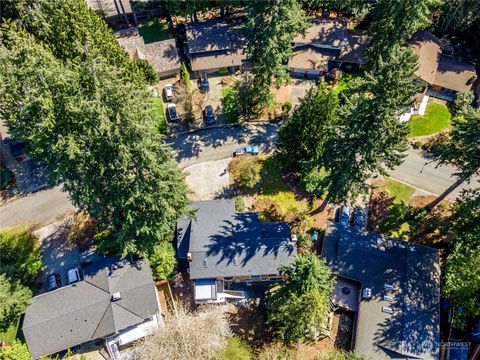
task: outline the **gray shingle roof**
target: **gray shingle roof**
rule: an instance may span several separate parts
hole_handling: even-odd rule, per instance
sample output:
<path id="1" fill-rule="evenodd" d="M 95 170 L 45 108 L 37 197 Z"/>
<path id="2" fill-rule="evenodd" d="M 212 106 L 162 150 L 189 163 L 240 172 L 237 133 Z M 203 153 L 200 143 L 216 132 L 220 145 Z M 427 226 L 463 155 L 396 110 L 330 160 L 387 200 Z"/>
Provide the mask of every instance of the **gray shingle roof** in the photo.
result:
<path id="1" fill-rule="evenodd" d="M 372 289 L 372 299 L 360 301 L 357 317 L 355 344 L 355 350 L 374 359 L 390 359 L 393 353 L 398 357 L 408 357 L 426 359 L 438 359 L 438 352 L 425 350 L 422 345 L 427 340 L 434 344 L 439 344 L 439 323 L 440 283 L 439 256 L 437 250 L 424 246 L 412 244 L 399 240 L 386 239 L 375 233 L 360 233 L 349 227 L 345 228 L 329 223 L 322 249 L 322 256 L 325 257 L 334 274 L 361 282 L 363 287 Z M 385 284 L 392 284 L 396 290 L 387 294 L 394 297 L 393 302 L 386 301 L 383 297 L 386 293 L 384 289 Z M 381 311 L 384 306 L 393 307 L 395 312 L 392 316 Z"/>
<path id="2" fill-rule="evenodd" d="M 111 335 L 128 327 L 141 323 L 146 319 L 160 312 L 156 292 L 148 262 L 144 261 L 132 262 L 112 257 L 107 257 L 85 269 L 83 281 L 34 297 L 26 312 L 23 326 L 23 330 L 31 356 L 35 359 L 61 351 L 82 343 Z M 120 292 L 122 298 L 115 301 L 111 300 L 112 293 Z"/>
<path id="3" fill-rule="evenodd" d="M 287 223 L 261 223 L 256 213 L 236 213 L 234 200 L 213 200 L 211 201 L 201 201 L 192 203 L 191 207 L 198 210 L 196 214 L 196 220 L 192 220 L 190 224 L 188 251 L 193 256 L 189 266 L 191 279 L 239 276 L 277 274 L 277 270 L 280 265 L 289 263 L 296 252 L 296 244 L 291 241 L 291 232 Z M 180 255 L 186 250 L 185 236 L 177 246 Z M 185 222 L 179 222 L 180 227 L 185 228 Z"/>

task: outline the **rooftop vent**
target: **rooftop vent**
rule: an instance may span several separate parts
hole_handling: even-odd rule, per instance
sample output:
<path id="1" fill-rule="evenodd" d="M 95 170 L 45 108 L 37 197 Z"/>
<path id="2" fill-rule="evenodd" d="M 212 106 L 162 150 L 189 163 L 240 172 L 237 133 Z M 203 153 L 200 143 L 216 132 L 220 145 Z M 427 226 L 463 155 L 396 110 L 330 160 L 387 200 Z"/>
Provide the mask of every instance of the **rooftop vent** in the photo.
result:
<path id="1" fill-rule="evenodd" d="M 192 255 L 189 251 L 189 253 L 187 253 L 187 259 L 190 263 L 192 260 Z"/>
<path id="2" fill-rule="evenodd" d="M 116 292 L 112 294 L 111 299 L 112 301 L 116 301 L 121 299 L 122 297 L 121 298 L 121 294 L 120 292 Z"/>
<path id="3" fill-rule="evenodd" d="M 415 246 L 409 246 L 409 250 L 412 252 L 415 252 L 416 250 Z"/>
<path id="4" fill-rule="evenodd" d="M 238 266 L 238 260 L 236 256 L 233 258 L 233 264 L 234 266 Z"/>
<path id="5" fill-rule="evenodd" d="M 371 288 L 364 288 L 362 293 L 362 297 L 365 299 L 370 299 L 372 296 L 372 292 Z"/>
<path id="6" fill-rule="evenodd" d="M 209 260 L 205 259 L 203 261 L 203 266 L 204 268 L 208 268 L 208 261 Z"/>
<path id="7" fill-rule="evenodd" d="M 387 314 L 392 314 L 394 313 L 393 308 L 389 307 L 382 307 L 382 312 L 389 313 Z"/>
<path id="8" fill-rule="evenodd" d="M 351 291 L 349 287 L 346 286 L 342 288 L 342 292 L 347 295 L 350 294 Z"/>

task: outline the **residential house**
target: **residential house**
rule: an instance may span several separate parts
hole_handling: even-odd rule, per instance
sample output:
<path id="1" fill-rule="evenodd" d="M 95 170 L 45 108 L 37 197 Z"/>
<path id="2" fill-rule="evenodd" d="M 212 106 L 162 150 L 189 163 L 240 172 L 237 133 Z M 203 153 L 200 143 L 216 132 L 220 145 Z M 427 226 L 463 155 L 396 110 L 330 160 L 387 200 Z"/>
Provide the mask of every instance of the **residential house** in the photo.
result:
<path id="1" fill-rule="evenodd" d="M 355 313 L 354 332 L 352 348 L 357 352 L 371 359 L 377 360 L 392 359 L 419 359 L 428 360 L 439 359 L 440 324 L 440 272 L 438 251 L 432 248 L 382 236 L 371 232 L 360 232 L 353 228 L 330 223 L 327 228 L 322 248 L 322 254 L 338 281 L 331 298 L 332 304 L 338 308 Z"/>
<path id="2" fill-rule="evenodd" d="M 121 260 L 115 257 L 106 257 L 84 269 L 83 280 L 34 297 L 27 308 L 23 324 L 23 331 L 29 351 L 33 359 L 53 354 L 88 343 L 100 341 L 104 343 L 112 359 L 118 359 L 120 350 L 132 342 L 156 330 L 162 321 L 160 305 L 148 262 L 143 260 L 137 262 L 130 259 Z"/>
<path id="3" fill-rule="evenodd" d="M 128 27 L 132 24 L 135 26 L 137 25 L 137 20 L 136 15 L 132 8 L 131 4 L 129 0 L 86 0 L 87 5 L 101 16 L 106 20 L 115 19 L 121 20 L 124 24 L 124 25 Z"/>
<path id="4" fill-rule="evenodd" d="M 283 280 L 278 271 L 278 266 L 290 263 L 297 250 L 296 244 L 292 239 L 290 228 L 288 224 L 283 222 L 271 223 L 263 223 L 259 221 L 258 214 L 250 212 L 244 213 L 236 213 L 234 200 L 212 200 L 193 202 L 190 208 L 197 209 L 195 219 L 183 218 L 177 221 L 177 257 L 187 263 L 191 279 L 195 282 L 194 297 L 196 303 L 221 303 L 231 299 L 240 299 L 245 296 L 244 292 L 238 289 L 248 287 L 251 283 Z"/>
<path id="5" fill-rule="evenodd" d="M 318 18 L 313 21 L 311 25 L 307 30 L 305 35 L 300 34 L 293 40 L 294 54 L 289 63 L 289 68 L 293 76 L 299 77 L 316 78 L 326 73 L 334 68 L 339 68 L 345 70 L 357 70 L 364 62 L 363 53 L 368 43 L 367 37 L 358 31 L 351 31 L 347 29 L 347 23 L 346 19 L 340 18 L 331 19 L 327 18 Z"/>
<path id="6" fill-rule="evenodd" d="M 118 32 L 116 33 L 117 39 L 120 44 L 133 59 L 137 60 L 141 59 L 149 62 L 157 73 L 160 78 L 166 78 L 178 75 L 180 71 L 180 57 L 176 46 L 176 42 L 174 38 L 145 44 L 143 37 L 140 36 L 137 29 Z"/>
<path id="7" fill-rule="evenodd" d="M 475 66 L 470 63 L 458 60 L 456 58 L 442 54 L 441 42 L 438 38 L 428 31 L 422 30 L 417 32 L 409 42 L 409 46 L 414 53 L 418 56 L 418 67 L 415 73 L 424 84 L 424 94 L 449 101 L 453 100 L 457 92 L 467 92 L 472 90 L 477 77 Z"/>
<path id="8" fill-rule="evenodd" d="M 242 68 L 246 59 L 243 49 L 246 41 L 241 32 L 240 26 L 226 24 L 223 19 L 219 18 L 206 21 L 188 23 L 186 26 L 187 48 L 187 55 L 190 61 L 191 71 L 198 76 L 202 73 L 213 73 L 224 70 L 232 73 Z"/>

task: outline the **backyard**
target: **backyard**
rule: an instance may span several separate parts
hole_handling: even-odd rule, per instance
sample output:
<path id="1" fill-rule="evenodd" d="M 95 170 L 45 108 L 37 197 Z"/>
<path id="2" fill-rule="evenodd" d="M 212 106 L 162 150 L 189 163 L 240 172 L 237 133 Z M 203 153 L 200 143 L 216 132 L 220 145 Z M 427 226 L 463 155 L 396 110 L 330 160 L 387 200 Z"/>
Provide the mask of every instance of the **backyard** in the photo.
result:
<path id="1" fill-rule="evenodd" d="M 441 103 L 436 103 L 432 102 L 427 105 L 426 113 L 422 116 L 413 114 L 409 122 L 410 128 L 410 132 L 409 137 L 424 136 L 434 134 L 439 132 L 449 127 L 451 123 L 451 115 L 447 106 Z"/>
<path id="2" fill-rule="evenodd" d="M 145 44 L 156 42 L 173 38 L 173 36 L 169 28 L 168 22 L 164 19 L 153 19 L 145 21 L 145 23 L 139 26 L 139 33 L 143 38 Z"/>

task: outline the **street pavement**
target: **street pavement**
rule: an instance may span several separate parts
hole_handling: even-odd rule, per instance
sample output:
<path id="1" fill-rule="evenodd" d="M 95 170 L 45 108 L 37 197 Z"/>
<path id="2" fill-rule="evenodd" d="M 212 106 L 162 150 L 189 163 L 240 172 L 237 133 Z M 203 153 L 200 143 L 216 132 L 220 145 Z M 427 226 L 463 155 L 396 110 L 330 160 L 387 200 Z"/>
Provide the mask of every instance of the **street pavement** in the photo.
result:
<path id="1" fill-rule="evenodd" d="M 246 126 L 235 126 L 206 129 L 173 137 L 166 141 L 171 144 L 180 167 L 183 169 L 188 166 L 204 162 L 229 158 L 235 150 L 246 145 L 259 145 L 263 153 L 272 153 L 277 137 L 278 125 L 271 123 L 265 124 L 253 124 Z M 0 228 L 18 225 L 25 223 L 47 225 L 73 211 L 74 207 L 70 202 L 68 196 L 57 188 L 34 193 L 9 202 L 0 207 Z M 445 166 L 436 168 L 434 162 L 424 166 L 430 159 L 423 157 L 421 153 L 410 149 L 404 163 L 390 173 L 391 177 L 411 185 L 419 189 L 436 195 L 440 194 L 452 184 L 455 180 L 453 167 Z M 456 198 L 462 189 L 478 187 L 480 179 L 476 178 L 469 184 L 465 183 L 450 195 L 450 199 Z"/>

